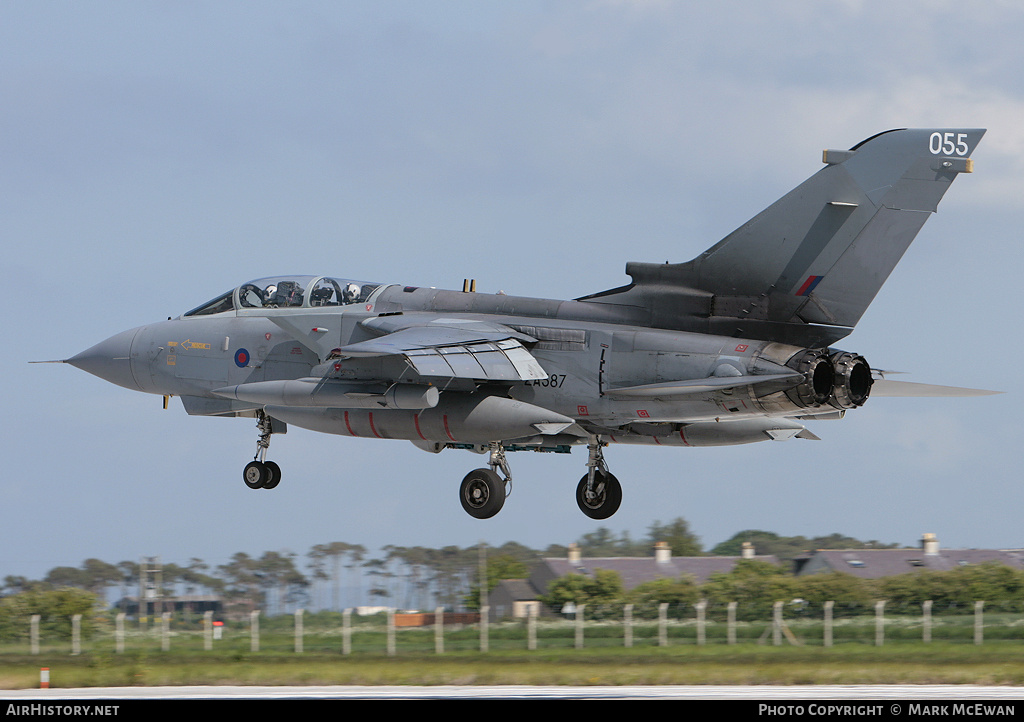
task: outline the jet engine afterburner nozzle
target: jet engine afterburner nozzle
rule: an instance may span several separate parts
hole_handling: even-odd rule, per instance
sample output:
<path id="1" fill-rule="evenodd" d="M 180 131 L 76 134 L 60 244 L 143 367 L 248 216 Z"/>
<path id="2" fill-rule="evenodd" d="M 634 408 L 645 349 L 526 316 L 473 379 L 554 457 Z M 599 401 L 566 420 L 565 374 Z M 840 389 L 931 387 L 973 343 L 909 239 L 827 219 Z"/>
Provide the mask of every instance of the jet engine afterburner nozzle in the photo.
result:
<path id="1" fill-rule="evenodd" d="M 832 395 L 835 376 L 835 371 L 826 349 L 808 349 L 791 358 L 786 365 L 804 374 L 805 380 L 785 393 L 798 406 L 806 408 L 814 408 L 827 403 Z"/>
<path id="2" fill-rule="evenodd" d="M 835 372 L 835 379 L 832 397 L 829 403 L 833 406 L 840 409 L 850 409 L 862 406 L 869 396 L 873 380 L 870 366 L 862 356 L 847 352 L 837 351 L 830 356 Z"/>

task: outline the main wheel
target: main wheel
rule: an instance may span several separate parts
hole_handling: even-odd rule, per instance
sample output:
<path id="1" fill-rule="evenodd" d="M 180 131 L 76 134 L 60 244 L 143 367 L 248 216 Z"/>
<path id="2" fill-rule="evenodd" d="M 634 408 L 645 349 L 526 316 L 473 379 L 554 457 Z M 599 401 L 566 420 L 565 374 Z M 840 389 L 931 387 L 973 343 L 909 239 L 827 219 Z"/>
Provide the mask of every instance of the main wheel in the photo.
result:
<path id="1" fill-rule="evenodd" d="M 264 482 L 263 489 L 273 489 L 278 485 L 281 479 L 281 470 L 278 464 L 272 461 L 265 462 L 265 464 L 269 473 L 268 479 Z"/>
<path id="2" fill-rule="evenodd" d="M 259 489 L 264 488 L 266 483 L 271 479 L 271 472 L 267 465 L 258 461 L 252 461 L 247 464 L 243 472 L 243 479 L 246 485 L 252 489 Z"/>
<path id="3" fill-rule="evenodd" d="M 505 502 L 505 487 L 504 483 L 497 473 L 489 469 L 481 468 L 472 471 L 464 477 L 460 489 L 460 500 L 465 511 L 472 516 L 479 519 L 484 519 L 492 517 L 499 512 Z"/>
<path id="4" fill-rule="evenodd" d="M 576 495 L 578 505 L 585 515 L 593 519 L 606 519 L 612 516 L 618 509 L 621 503 L 622 495 L 621 487 L 616 477 L 612 474 L 599 471 L 595 471 L 593 489 L 588 493 L 587 487 L 588 475 L 584 475 L 578 485 Z"/>

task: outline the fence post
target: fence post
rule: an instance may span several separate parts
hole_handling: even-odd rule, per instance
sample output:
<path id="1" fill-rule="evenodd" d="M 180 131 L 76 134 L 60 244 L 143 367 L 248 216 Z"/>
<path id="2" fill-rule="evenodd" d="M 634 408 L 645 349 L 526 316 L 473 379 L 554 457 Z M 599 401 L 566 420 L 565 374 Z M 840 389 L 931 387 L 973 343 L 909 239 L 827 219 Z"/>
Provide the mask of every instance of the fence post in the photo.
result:
<path id="1" fill-rule="evenodd" d="M 736 643 L 736 616 L 737 602 L 733 601 L 727 604 L 727 638 L 728 644 L 735 645 Z"/>
<path id="2" fill-rule="evenodd" d="M 706 643 L 705 628 L 705 613 L 707 601 L 703 599 L 695 605 L 697 613 L 697 644 L 702 646 Z"/>
<path id="3" fill-rule="evenodd" d="M 126 617 L 126 613 L 120 612 L 115 616 L 115 645 L 116 653 L 123 654 L 125 647 L 125 630 L 124 625 Z"/>
<path id="4" fill-rule="evenodd" d="M 632 615 L 633 611 L 633 604 L 626 604 L 624 607 L 624 647 L 633 647 L 633 619 Z"/>
<path id="5" fill-rule="evenodd" d="M 259 652 L 259 610 L 252 610 L 250 613 L 250 621 L 251 651 L 254 652 Z"/>
<path id="6" fill-rule="evenodd" d="M 772 628 L 773 644 L 775 646 L 781 646 L 782 626 L 782 612 L 783 602 L 779 601 L 773 602 L 773 624 Z"/>
<path id="7" fill-rule="evenodd" d="M 668 603 L 659 603 L 659 646 L 668 646 L 667 631 L 667 615 Z"/>
<path id="8" fill-rule="evenodd" d="M 395 609 L 389 608 L 387 612 L 387 653 L 390 657 L 395 655 Z"/>
<path id="9" fill-rule="evenodd" d="M 444 651 L 443 629 L 444 619 L 444 609 L 441 605 L 435 608 L 435 617 L 434 621 L 435 631 L 435 652 L 441 655 Z"/>
<path id="10" fill-rule="evenodd" d="M 537 646 L 536 628 L 538 611 L 538 606 L 535 604 L 530 604 L 528 608 L 527 628 L 528 630 L 528 650 L 535 650 Z"/>
<path id="11" fill-rule="evenodd" d="M 203 614 L 203 642 L 205 651 L 212 651 L 212 619 L 213 611 L 205 611 Z"/>
<path id="12" fill-rule="evenodd" d="M 35 614 L 30 616 L 30 649 L 32 655 L 39 655 L 39 629 L 40 615 Z"/>
<path id="13" fill-rule="evenodd" d="M 576 605 L 575 630 L 575 649 L 582 649 L 584 645 L 584 629 L 583 625 L 585 604 Z"/>
<path id="14" fill-rule="evenodd" d="M 343 640 L 343 654 L 347 655 L 351 653 L 351 608 L 346 608 L 343 612 L 342 638 Z"/>
<path id="15" fill-rule="evenodd" d="M 81 614 L 74 614 L 72 617 L 72 654 L 73 656 L 81 654 Z"/>
<path id="16" fill-rule="evenodd" d="M 481 606 L 480 617 L 480 651 L 485 653 L 489 651 L 489 605 Z"/>
<path id="17" fill-rule="evenodd" d="M 928 644 L 931 640 L 932 618 L 931 614 L 933 602 L 932 600 L 927 600 L 922 603 L 923 613 L 923 624 L 922 641 Z"/>
<path id="18" fill-rule="evenodd" d="M 163 612 L 161 616 L 161 647 L 163 651 L 169 651 L 170 646 L 169 635 L 170 618 L 171 616 L 170 612 Z"/>
<path id="19" fill-rule="evenodd" d="M 304 609 L 298 609 L 294 612 L 295 628 L 295 652 L 300 654 L 304 652 L 304 642 L 303 638 L 304 630 L 303 617 L 304 613 Z"/>
<path id="20" fill-rule="evenodd" d="M 875 646 L 883 646 L 884 642 L 884 609 L 886 601 L 884 600 L 878 600 L 875 605 L 876 619 L 876 623 Z"/>
<path id="21" fill-rule="evenodd" d="M 983 642 L 983 611 L 984 601 L 975 601 L 974 610 L 975 608 L 974 637 L 974 643 L 980 646 Z"/>
<path id="22" fill-rule="evenodd" d="M 833 645 L 833 615 L 834 601 L 826 601 L 824 604 L 824 647 L 830 647 Z"/>

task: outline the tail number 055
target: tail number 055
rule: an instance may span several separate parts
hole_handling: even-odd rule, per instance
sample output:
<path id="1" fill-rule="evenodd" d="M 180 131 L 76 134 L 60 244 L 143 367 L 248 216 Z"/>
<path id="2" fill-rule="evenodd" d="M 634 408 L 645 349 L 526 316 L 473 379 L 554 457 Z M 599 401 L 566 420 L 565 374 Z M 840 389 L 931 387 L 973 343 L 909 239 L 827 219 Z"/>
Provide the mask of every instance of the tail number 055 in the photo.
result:
<path id="1" fill-rule="evenodd" d="M 935 132 L 931 134 L 929 141 L 929 151 L 933 154 L 942 154 L 948 156 L 956 155 L 961 156 L 965 156 L 969 151 L 966 133 L 941 132 Z"/>

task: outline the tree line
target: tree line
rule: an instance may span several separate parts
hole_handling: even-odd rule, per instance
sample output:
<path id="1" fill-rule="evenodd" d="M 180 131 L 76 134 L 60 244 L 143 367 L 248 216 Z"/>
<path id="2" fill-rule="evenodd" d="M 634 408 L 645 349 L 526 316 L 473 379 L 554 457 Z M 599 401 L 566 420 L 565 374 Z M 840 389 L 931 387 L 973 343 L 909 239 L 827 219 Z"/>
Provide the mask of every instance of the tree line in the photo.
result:
<path id="1" fill-rule="evenodd" d="M 41 590 L 80 589 L 106 599 L 112 596 L 122 600 L 139 594 L 141 578 L 158 596 L 215 595 L 221 598 L 227 612 L 259 608 L 270 614 L 280 614 L 300 607 L 334 610 L 363 605 L 384 605 L 412 609 L 432 609 L 440 605 L 452 610 L 476 608 L 479 587 L 480 547 L 385 546 L 374 556 L 361 544 L 337 541 L 313 546 L 303 557 L 289 551 L 267 551 L 257 557 L 238 551 L 225 563 L 213 566 L 196 557 L 185 563 L 142 564 L 138 559 L 112 563 L 91 557 L 77 567 L 57 566 L 39 580 L 13 575 L 4 576 L 0 597 Z M 628 532 L 616 534 L 603 526 L 582 536 L 575 543 L 583 557 L 652 556 L 655 542 L 666 542 L 674 556 L 726 555 L 738 557 L 743 542 L 753 542 L 758 554 L 773 554 L 786 563 L 807 550 L 826 548 L 880 548 L 897 546 L 873 541 L 864 542 L 837 533 L 826 537 L 787 537 L 761 530 L 745 530 L 707 551 L 682 517 L 666 523 L 653 522 L 643 537 L 634 540 Z M 540 551 L 512 541 L 497 547 L 486 547 L 488 587 L 492 587 L 502 578 L 527 577 L 530 567 L 543 558 L 565 558 L 569 547 L 552 544 Z"/>

